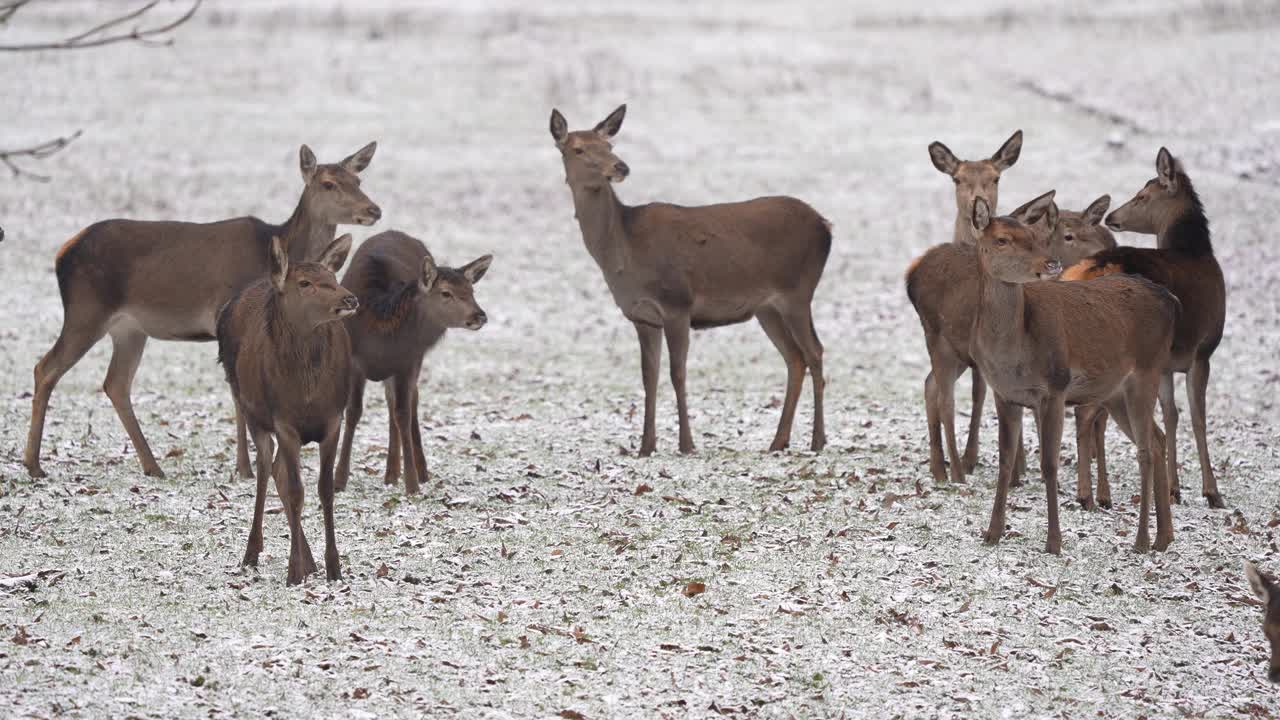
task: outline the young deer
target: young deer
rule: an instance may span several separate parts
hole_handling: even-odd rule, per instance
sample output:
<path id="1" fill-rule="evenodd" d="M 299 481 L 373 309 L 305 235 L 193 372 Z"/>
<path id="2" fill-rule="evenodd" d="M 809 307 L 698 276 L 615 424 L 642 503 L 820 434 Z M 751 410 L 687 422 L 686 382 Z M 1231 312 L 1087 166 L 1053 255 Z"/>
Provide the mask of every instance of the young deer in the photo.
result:
<path id="1" fill-rule="evenodd" d="M 954 382 L 967 369 L 977 371 L 970 348 L 973 325 L 979 294 L 979 279 L 973 271 L 976 260 L 976 246 L 964 243 L 949 243 L 934 247 L 911 263 L 905 278 L 906 290 L 922 324 L 932 368 L 926 379 L 925 394 L 930 447 L 930 470 L 936 482 L 945 482 L 947 477 L 943 451 L 944 434 L 951 466 L 951 481 L 961 483 L 976 463 L 976 435 L 971 424 L 970 443 L 962 460 L 957 454 L 954 421 Z M 1068 261 L 1080 260 L 1099 246 L 1092 236 L 1086 241 L 1064 242 L 1061 221 L 1051 227 L 1047 220 L 1046 203 L 1052 204 L 1052 191 L 1019 207 L 1011 216 L 1027 224 L 1040 239 L 1052 243 L 1056 255 Z M 1015 482 L 1022 476 L 1021 459 L 1025 454 L 1019 437 Z M 1105 462 L 1100 455 L 1099 465 L 1101 473 Z"/>
<path id="2" fill-rule="evenodd" d="M 994 391 L 1000 427 L 1000 468 L 998 488 L 985 540 L 991 545 L 999 541 L 1005 529 L 1005 506 L 1013 469 L 1013 452 L 1022 421 L 1022 407 L 1030 407 L 1037 416 L 1048 514 L 1047 552 L 1058 554 L 1061 550 L 1057 497 L 1057 471 L 1065 405 L 1105 405 L 1137 447 L 1142 481 L 1142 504 L 1135 548 L 1142 553 L 1150 549 L 1149 518 L 1154 468 L 1159 462 L 1152 437 L 1154 403 L 1171 344 L 1179 303 L 1169 292 L 1142 278 L 1118 275 L 1083 283 L 1033 282 L 1058 275 L 1062 266 L 1024 223 L 1010 217 L 993 218 L 985 200 L 977 199 L 972 221 L 978 240 L 979 301 L 970 351 Z M 1166 475 L 1155 472 L 1154 489 L 1157 520 L 1156 550 L 1167 548 L 1173 537 Z M 1046 203 L 1050 226 L 1057 225 L 1052 205 Z"/>
<path id="3" fill-rule="evenodd" d="M 291 544 L 287 584 L 297 584 L 317 569 L 301 523 L 304 494 L 299 461 L 300 447 L 313 441 L 320 444 L 320 470 L 318 488 L 324 516 L 326 576 L 332 581 L 341 578 L 334 529 L 334 464 L 343 409 L 349 395 L 350 345 L 342 320 L 357 312 L 357 296 L 339 286 L 334 272 L 342 266 L 351 247 L 351 235 L 342 235 L 325 250 L 319 263 L 291 263 L 283 242 L 277 237 L 272 239 L 269 278 L 253 283 L 232 299 L 219 313 L 216 331 L 221 361 L 237 405 L 252 432 L 257 451 L 257 481 L 254 514 L 243 564 L 256 566 L 263 544 L 262 526 L 268 473 L 273 476 L 288 519 Z M 272 463 L 273 437 L 280 447 Z"/>
<path id="4" fill-rule="evenodd" d="M 424 357 L 452 327 L 478 331 L 487 323 L 487 314 L 475 301 L 474 286 L 486 273 L 493 256 L 485 255 L 460 268 L 439 267 L 423 242 L 398 231 L 387 231 L 366 240 L 358 250 L 341 282 L 360 299 L 361 310 L 345 322 L 353 346 L 351 392 L 346 411 L 346 426 L 337 473 L 336 489 L 344 490 L 348 480 L 353 438 L 363 410 L 363 394 L 366 380 L 383 381 L 388 404 L 390 434 L 384 483 L 394 485 L 400 473 L 401 448 L 403 452 L 405 493 L 416 494 L 428 475 L 418 416 L 418 383 Z"/>
<path id="5" fill-rule="evenodd" d="M 807 366 L 814 388 L 814 419 L 811 449 L 818 452 L 825 446 L 823 350 L 811 317 L 811 303 L 831 248 L 830 224 L 806 203 L 791 197 L 763 197 L 744 202 L 693 207 L 659 203 L 628 207 L 620 202 L 611 185 L 626 179 L 630 168 L 614 154 L 611 141 L 620 129 L 627 108 L 623 104 L 591 130 L 570 132 L 560 111 L 552 110 L 550 132 L 562 157 L 584 243 L 601 270 L 616 304 L 635 326 L 639 337 L 646 414 L 639 454 L 648 457 L 656 448 L 655 410 L 661 347 L 664 335 L 669 346 L 671 382 L 675 390 L 680 428 L 679 450 L 684 454 L 695 451 L 688 416 L 685 382 L 690 330 L 744 322 L 755 317 L 786 362 L 788 374 L 783 410 L 770 451 L 786 449 Z"/>
<path id="6" fill-rule="evenodd" d="M 1269 642 L 1271 652 L 1268 668 L 1268 679 L 1273 683 L 1280 683 L 1280 589 L 1270 577 L 1259 572 L 1253 564 L 1246 560 L 1244 564 L 1244 571 L 1252 590 L 1264 606 L 1264 633 Z"/>
<path id="7" fill-rule="evenodd" d="M 195 341 L 214 340 L 218 310 L 242 288 L 268 273 L 271 237 L 279 235 L 293 262 L 314 261 L 333 240 L 337 224 L 373 225 L 382 212 L 361 190 L 357 174 L 367 167 L 377 146 L 371 143 L 340 163 L 319 165 L 312 151 L 304 144 L 300 151 L 300 165 L 305 186 L 295 211 L 283 225 L 271 225 L 252 216 L 212 223 L 150 222 L 116 219 L 95 223 L 64 243 L 56 254 L 55 267 L 64 310 L 62 331 L 52 348 L 35 367 L 31 423 L 23 459 L 31 477 L 45 477 L 39 458 L 46 411 L 56 383 L 104 334 L 112 336 L 113 350 L 103 389 L 112 402 L 147 476 L 164 477 L 143 434 L 131 404 L 131 387 L 148 339 Z M 248 472 L 247 454 L 240 466 L 243 474 Z"/>
<path id="8" fill-rule="evenodd" d="M 1212 356 L 1222 337 L 1225 318 L 1226 289 L 1222 271 L 1213 253 L 1208 224 L 1202 204 L 1181 163 L 1162 147 L 1156 159 L 1157 177 L 1147 182 L 1132 200 L 1109 214 L 1106 221 L 1113 230 L 1157 235 L 1157 249 L 1120 247 L 1094 256 L 1066 270 L 1065 279 L 1086 279 L 1117 273 L 1140 275 L 1167 288 L 1180 300 L 1182 307 L 1166 374 L 1160 385 L 1160 403 L 1168 435 L 1167 470 L 1175 499 L 1181 500 L 1177 471 L 1176 434 L 1178 415 L 1173 388 L 1173 372 L 1187 373 L 1187 393 L 1202 476 L 1202 492 L 1211 508 L 1225 508 L 1212 468 L 1207 444 L 1205 400 Z"/>
<path id="9" fill-rule="evenodd" d="M 1003 172 L 1016 163 L 1020 155 L 1023 137 L 1021 130 L 1016 130 L 990 158 L 982 160 L 959 160 L 946 145 L 938 141 L 931 143 L 928 148 L 932 164 L 942 173 L 952 178 L 955 186 L 956 204 L 953 238 L 954 244 L 974 246 L 975 240 L 969 220 L 970 211 L 976 198 L 983 198 L 992 209 L 998 207 L 998 183 Z M 985 382 L 972 364 L 963 364 L 959 373 L 966 367 L 971 368 L 971 390 L 972 406 L 967 441 L 963 460 L 965 473 L 972 473 L 977 464 L 979 432 L 987 387 Z M 926 403 L 927 417 L 954 416 L 954 391 L 944 399 L 936 391 L 936 379 L 926 378 Z M 931 461 L 936 479 L 941 467 L 941 448 L 936 442 L 936 422 L 930 420 Z M 1018 464 L 1017 477 L 1021 478 L 1025 464 L 1024 449 L 1020 438 L 1018 449 Z M 949 348 L 939 348 L 936 352 L 944 356 L 952 354 Z M 931 361 L 936 351 L 930 349 Z M 971 268 L 971 262 L 962 266 Z M 954 387 L 954 378 L 948 384 Z M 948 412 L 943 406 L 953 408 Z"/>

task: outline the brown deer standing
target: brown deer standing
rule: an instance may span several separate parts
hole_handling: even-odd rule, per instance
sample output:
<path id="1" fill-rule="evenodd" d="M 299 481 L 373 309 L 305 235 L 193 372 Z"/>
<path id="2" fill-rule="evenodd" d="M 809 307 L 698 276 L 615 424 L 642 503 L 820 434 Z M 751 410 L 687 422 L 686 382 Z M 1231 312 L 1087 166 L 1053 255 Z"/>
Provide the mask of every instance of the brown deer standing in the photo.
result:
<path id="1" fill-rule="evenodd" d="M 1161 380 L 1160 403 L 1168 435 L 1167 470 L 1175 500 L 1181 500 L 1177 471 L 1176 434 L 1178 415 L 1173 387 L 1173 372 L 1187 373 L 1187 393 L 1202 476 L 1202 492 L 1211 508 L 1225 508 L 1211 464 L 1206 433 L 1206 393 L 1210 372 L 1210 360 L 1222 337 L 1225 320 L 1226 291 L 1222 270 L 1213 253 L 1207 218 L 1200 200 L 1181 163 L 1162 147 L 1156 159 L 1157 177 L 1147 182 L 1132 200 L 1109 214 L 1106 221 L 1113 230 L 1157 235 L 1157 249 L 1121 247 L 1091 257 L 1063 273 L 1066 279 L 1087 279 L 1115 273 L 1140 275 L 1167 288 L 1180 300 L 1182 307 L 1166 377 Z"/>
<path id="2" fill-rule="evenodd" d="M 952 243 L 973 247 L 975 240 L 969 217 L 974 200 L 981 197 L 992 208 L 998 208 L 998 184 L 1002 173 L 1018 161 L 1023 137 L 1021 130 L 1016 130 L 990 158 L 982 160 L 959 160 L 944 143 L 934 141 L 928 148 L 932 163 L 940 172 L 951 177 L 955 185 L 956 213 Z M 937 354 L 943 366 L 933 369 L 926 379 L 925 398 L 927 416 L 930 420 L 931 467 L 937 480 L 941 466 L 941 449 L 937 431 L 937 418 L 949 416 L 954 419 L 954 391 L 944 399 L 939 392 L 937 373 L 946 371 L 961 360 L 948 348 L 930 349 L 931 363 Z M 963 460 L 965 473 L 972 473 L 977 464 L 979 433 L 987 386 L 973 364 L 961 364 L 959 372 L 970 367 L 972 405 L 968 435 Z M 1018 448 L 1017 478 L 1022 478 L 1025 465 L 1025 451 L 1020 438 Z M 939 287 L 937 292 L 944 295 L 947 289 Z M 948 383 L 954 389 L 954 379 Z M 962 266 L 971 267 L 971 262 Z"/>
<path id="3" fill-rule="evenodd" d="M 428 476 L 418 417 L 418 383 L 424 357 L 451 328 L 481 329 L 488 318 L 475 299 L 473 286 L 486 274 L 493 256 L 485 255 L 460 268 L 440 267 L 422 242 L 402 232 L 388 231 L 367 239 L 358 250 L 341 282 L 360 299 L 360 311 L 345 322 L 353 345 L 351 391 L 346 412 L 347 421 L 336 478 L 336 489 L 344 490 L 348 480 L 353 438 L 363 410 L 363 394 L 366 380 L 383 381 L 388 403 L 389 437 L 385 483 L 394 485 L 400 473 L 401 447 L 403 452 L 405 493 L 415 495 Z"/>
<path id="4" fill-rule="evenodd" d="M 1150 549 L 1149 518 L 1154 468 L 1160 464 L 1152 434 L 1154 404 L 1173 337 L 1179 302 L 1168 291 L 1142 278 L 1120 275 L 1084 282 L 1033 282 L 1058 275 L 1062 265 L 1050 256 L 1050 248 L 1024 224 L 1014 218 L 993 218 L 985 200 L 977 199 L 973 211 L 973 225 L 978 237 L 977 268 L 980 274 L 980 295 L 971 348 L 978 366 L 995 392 L 1000 429 L 1000 477 L 985 542 L 996 544 L 1005 530 L 1005 505 L 1012 475 L 1015 445 L 1022 421 L 1022 407 L 1030 407 L 1037 416 L 1048 514 L 1047 552 L 1058 554 L 1061 550 L 1057 495 L 1058 458 L 1066 404 L 1104 405 L 1135 443 L 1142 480 L 1142 504 L 1135 548 L 1142 553 Z M 1165 550 L 1174 538 L 1165 473 L 1154 473 L 1154 491 L 1157 520 L 1156 549 Z M 1047 204 L 1050 226 L 1056 225 L 1053 207 Z"/>
<path id="5" fill-rule="evenodd" d="M 63 328 L 54 346 L 35 366 L 31 424 L 23 460 L 31 477 L 45 477 L 39 458 L 46 412 L 55 385 L 105 334 L 112 336 L 113 352 L 103 389 L 112 402 L 147 476 L 164 477 L 143 434 L 131 404 L 131 387 L 148 339 L 195 341 L 210 341 L 215 338 L 217 313 L 239 290 L 268 273 L 271 238 L 279 235 L 293 262 L 313 261 L 333 240 L 337 224 L 373 225 L 382 212 L 360 189 L 357 174 L 368 166 L 377 144 L 371 143 L 340 163 L 318 165 L 312 151 L 303 144 L 299 160 L 305 185 L 294 214 L 282 225 L 271 225 L 252 216 L 212 223 L 150 222 L 116 219 L 95 223 L 66 242 L 56 254 L 55 267 L 64 310 Z M 241 466 L 242 475 L 248 473 L 247 453 Z"/>
<path id="6" fill-rule="evenodd" d="M 301 446 L 314 441 L 320 444 L 320 469 L 318 488 L 324 517 L 326 575 L 330 581 L 341 578 L 334 528 L 334 466 L 343 409 L 349 395 L 350 345 L 342 319 L 355 313 L 359 304 L 355 295 L 338 285 L 334 272 L 342 266 L 351 247 L 351 235 L 342 235 L 325 250 L 319 263 L 291 263 L 281 238 L 272 238 L 269 278 L 251 284 L 231 300 L 219 314 L 216 328 L 220 360 L 236 401 L 252 433 L 257 451 L 257 481 L 254 515 L 243 564 L 256 566 L 263 544 L 262 524 L 268 474 L 273 476 L 288 519 L 291 544 L 287 584 L 297 584 L 317 569 L 301 523 L 304 496 L 299 456 Z M 273 436 L 280 447 L 272 463 Z"/>
<path id="7" fill-rule="evenodd" d="M 951 467 L 951 481 L 961 482 L 974 465 L 967 459 L 970 449 L 976 454 L 975 426 L 971 424 L 970 443 L 963 461 L 957 454 L 954 424 L 954 382 L 967 369 L 977 371 L 970 346 L 979 293 L 979 279 L 973 271 L 976 260 L 976 246 L 954 242 L 934 247 L 912 262 L 905 279 L 907 293 L 920 319 L 930 357 L 931 370 L 926 379 L 925 391 L 930 447 L 930 469 L 936 483 L 946 482 L 947 474 L 943 453 L 944 435 Z M 1093 233 L 1078 239 L 1079 228 L 1063 232 L 1064 219 L 1053 227 L 1048 226 L 1045 202 L 1052 204 L 1053 192 L 1020 206 L 1010 215 L 1031 227 L 1038 237 L 1053 244 L 1055 255 L 1069 261 L 1079 260 L 1102 247 Z M 1083 217 L 1095 209 L 1105 196 L 1083 213 L 1069 213 L 1074 217 Z M 1099 455 L 1099 473 L 1104 472 L 1105 460 Z M 1094 432 L 1103 432 L 1105 427 L 1094 422 Z M 1015 481 L 1021 477 L 1022 469 L 1015 467 Z M 1070 243 L 1062 239 L 1068 234 L 1072 236 Z M 1019 439 L 1019 458 L 1024 453 Z"/>
<path id="8" fill-rule="evenodd" d="M 1253 564 L 1246 560 L 1244 564 L 1244 571 L 1252 590 L 1264 606 L 1264 633 L 1270 645 L 1270 658 L 1268 666 L 1268 679 L 1273 683 L 1280 683 L 1280 589 L 1271 578 L 1259 572 Z"/>
<path id="9" fill-rule="evenodd" d="M 787 364 L 788 376 L 783 410 L 770 451 L 786 449 L 807 366 L 814 388 L 814 419 L 811 449 L 819 452 L 825 445 L 823 402 L 823 348 L 811 318 L 811 302 L 831 248 L 830 224 L 806 203 L 791 197 L 763 197 L 744 202 L 691 207 L 662 203 L 628 206 L 620 202 L 611 185 L 626 179 L 630 168 L 613 153 L 611 141 L 619 130 L 626 112 L 623 104 L 592 130 L 570 132 L 560 111 L 552 110 L 550 132 L 562 157 L 584 243 L 601 270 L 616 304 L 635 326 L 639 337 L 645 400 L 645 420 L 639 455 L 648 457 L 656 448 L 655 409 L 663 336 L 669 345 L 671 382 L 675 390 L 680 428 L 679 451 L 694 452 L 686 399 L 686 363 L 690 330 L 745 322 L 755 316 Z"/>

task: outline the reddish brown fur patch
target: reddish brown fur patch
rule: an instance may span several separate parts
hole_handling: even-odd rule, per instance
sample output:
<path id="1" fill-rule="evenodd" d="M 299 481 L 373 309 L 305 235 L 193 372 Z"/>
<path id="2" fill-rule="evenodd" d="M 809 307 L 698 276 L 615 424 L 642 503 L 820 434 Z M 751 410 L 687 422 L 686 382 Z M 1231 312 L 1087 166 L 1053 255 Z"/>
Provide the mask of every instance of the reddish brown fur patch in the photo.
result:
<path id="1" fill-rule="evenodd" d="M 1094 265 L 1093 261 L 1087 259 L 1068 268 L 1059 278 L 1063 281 L 1085 281 L 1109 275 L 1122 273 L 1124 269 L 1118 264 L 1113 263 L 1100 266 Z"/>
<path id="2" fill-rule="evenodd" d="M 75 244 L 81 240 L 88 228 L 86 228 L 65 241 L 55 254 L 55 267 L 59 261 L 60 262 L 63 257 Z"/>
<path id="3" fill-rule="evenodd" d="M 922 255 L 915 257 L 909 264 L 904 274 L 905 278 L 909 279 L 911 275 L 916 269 L 924 258 L 924 253 Z"/>

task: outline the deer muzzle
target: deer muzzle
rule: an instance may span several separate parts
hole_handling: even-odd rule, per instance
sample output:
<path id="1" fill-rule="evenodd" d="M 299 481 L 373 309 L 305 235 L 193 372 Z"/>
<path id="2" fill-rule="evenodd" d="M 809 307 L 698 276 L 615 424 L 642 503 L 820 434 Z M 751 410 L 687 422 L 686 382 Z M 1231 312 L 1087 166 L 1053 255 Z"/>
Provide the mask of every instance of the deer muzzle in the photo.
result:
<path id="1" fill-rule="evenodd" d="M 382 214 L 380 209 L 377 205 L 371 204 L 357 216 L 357 224 L 365 226 L 370 226 L 374 224 L 381 218 Z"/>
<path id="2" fill-rule="evenodd" d="M 480 330 L 487 322 L 487 316 L 485 312 L 481 310 L 473 314 L 466 322 L 465 327 L 470 330 Z"/>
<path id="3" fill-rule="evenodd" d="M 357 296 L 350 294 L 343 297 L 341 307 L 335 308 L 334 312 L 341 318 L 349 317 L 355 314 L 359 307 L 359 302 Z"/>
<path id="4" fill-rule="evenodd" d="M 1051 259 L 1044 262 L 1043 266 L 1039 275 L 1039 279 L 1050 279 L 1056 277 L 1062 273 L 1063 268 L 1060 262 L 1055 259 Z"/>

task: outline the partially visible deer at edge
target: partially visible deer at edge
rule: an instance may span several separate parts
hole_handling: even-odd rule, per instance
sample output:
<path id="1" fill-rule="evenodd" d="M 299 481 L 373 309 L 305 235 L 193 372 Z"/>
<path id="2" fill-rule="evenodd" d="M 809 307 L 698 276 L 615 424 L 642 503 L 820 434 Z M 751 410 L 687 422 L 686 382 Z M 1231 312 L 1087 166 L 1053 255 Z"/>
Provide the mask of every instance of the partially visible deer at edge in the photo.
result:
<path id="1" fill-rule="evenodd" d="M 1244 571 L 1252 590 L 1262 603 L 1264 619 L 1263 628 L 1270 647 L 1270 656 L 1268 666 L 1268 679 L 1273 683 L 1280 683 L 1280 588 L 1272 578 L 1259 572 L 1253 564 L 1246 560 L 1244 564 Z"/>
<path id="2" fill-rule="evenodd" d="M 638 454 L 648 457 L 656 448 L 656 394 L 664 334 L 668 345 L 680 427 L 679 449 L 683 454 L 695 451 L 686 395 L 686 362 L 691 330 L 734 324 L 756 318 L 787 364 L 787 384 L 782 413 L 770 451 L 787 448 L 806 367 L 814 389 L 814 417 L 811 450 L 820 451 L 826 444 L 823 408 L 823 349 L 811 316 L 811 303 L 831 249 L 831 225 L 809 205 L 792 197 L 763 197 L 743 202 L 691 207 L 662 203 L 628 206 L 620 202 L 611 185 L 627 178 L 630 168 L 614 153 L 611 141 L 620 129 L 627 107 L 622 105 L 592 129 L 571 132 L 559 110 L 552 110 L 549 130 L 561 155 L 584 243 L 603 274 L 615 302 L 635 327 L 639 338 L 645 399 L 644 429 Z"/>
<path id="3" fill-rule="evenodd" d="M 146 475 L 162 478 L 164 474 L 142 432 L 132 406 L 130 390 L 148 340 L 214 341 L 217 313 L 239 290 L 268 273 L 272 237 L 279 236 L 292 262 L 314 261 L 333 241 L 337 224 L 373 225 L 382 213 L 360 188 L 358 173 L 367 167 L 377 147 L 372 142 L 338 164 L 319 164 L 307 145 L 300 148 L 300 167 L 305 186 L 294 212 L 283 225 L 272 225 L 252 216 L 212 223 L 152 222 L 116 219 L 95 223 L 65 242 L 56 254 L 55 268 L 64 311 L 63 326 L 57 341 L 35 366 L 31 421 L 23 461 L 31 477 L 45 477 L 39 458 L 46 413 L 55 384 L 106 334 L 112 336 L 113 352 L 103 387 L 127 433 Z M 241 475 L 250 474 L 247 453 L 237 458 Z"/>
<path id="4" fill-rule="evenodd" d="M 357 296 L 338 285 L 334 272 L 341 267 L 351 248 L 351 235 L 342 235 L 323 252 L 319 263 L 291 263 L 280 238 L 272 238 L 269 277 L 250 285 L 230 301 L 218 315 L 217 332 L 220 359 L 237 405 L 253 435 L 257 453 L 257 479 L 254 513 L 243 564 L 256 566 L 263 546 L 263 518 L 268 474 L 274 477 L 289 525 L 290 545 L 287 581 L 292 586 L 317 569 L 301 523 L 304 496 L 299 455 L 301 446 L 316 441 L 320 446 L 318 489 L 324 518 L 326 576 L 330 581 L 341 578 L 334 526 L 334 466 L 342 414 L 349 393 L 350 345 L 342 320 L 357 311 Z M 273 437 L 279 447 L 273 462 Z"/>
<path id="5" fill-rule="evenodd" d="M 385 484 L 394 484 L 400 475 L 402 451 L 405 494 L 416 494 L 428 477 L 418 414 L 419 399 L 418 384 L 425 355 L 441 340 L 449 328 L 463 328 L 474 331 L 483 327 L 489 318 L 475 300 L 474 285 L 486 274 L 493 256 L 482 256 L 459 268 L 439 266 L 422 241 L 395 230 L 369 237 L 358 249 L 341 283 L 360 299 L 360 311 L 345 322 L 352 344 L 351 394 L 346 411 L 346 426 L 336 478 L 336 490 L 345 490 L 350 472 L 350 458 L 355 431 L 362 416 L 365 381 L 382 381 L 388 403 L 389 427 Z"/>

